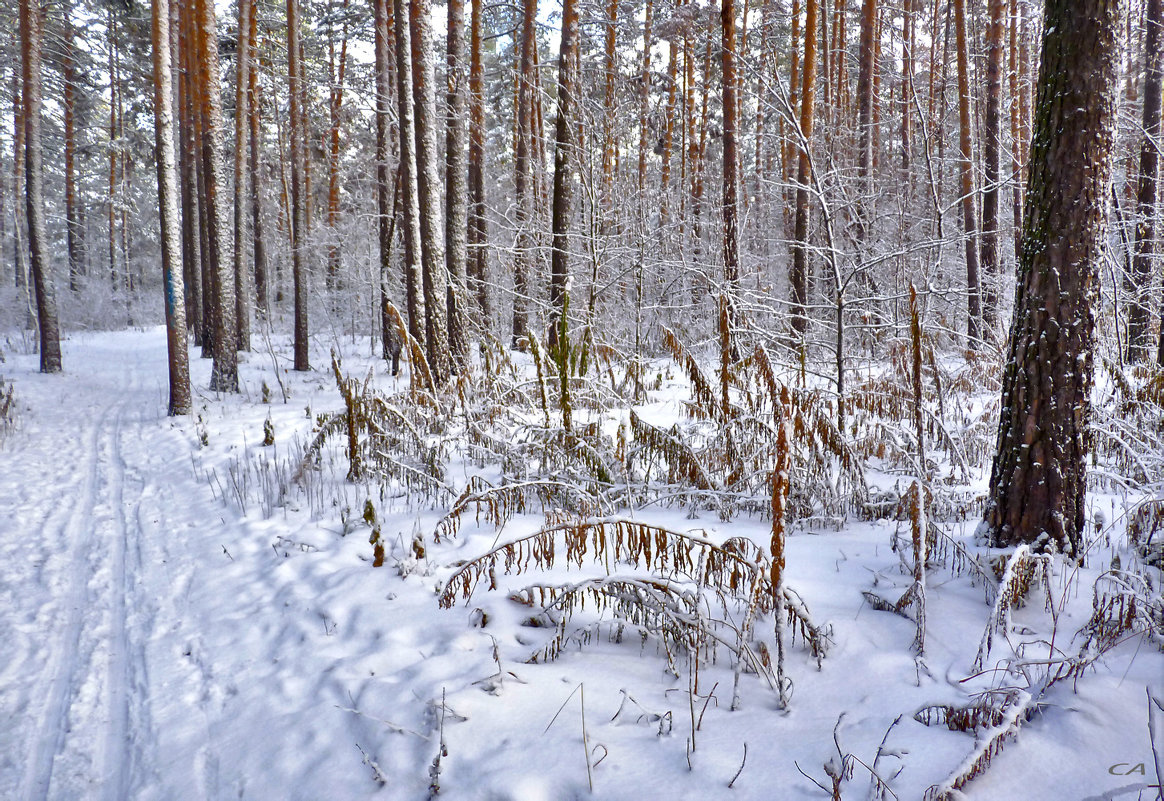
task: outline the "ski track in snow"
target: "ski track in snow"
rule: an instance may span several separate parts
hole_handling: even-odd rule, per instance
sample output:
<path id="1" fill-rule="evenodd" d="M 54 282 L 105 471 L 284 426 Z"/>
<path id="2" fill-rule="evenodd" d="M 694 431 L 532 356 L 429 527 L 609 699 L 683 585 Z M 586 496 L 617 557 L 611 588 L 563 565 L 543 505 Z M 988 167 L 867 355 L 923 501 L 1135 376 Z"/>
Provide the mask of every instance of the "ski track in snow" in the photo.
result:
<path id="1" fill-rule="evenodd" d="M 54 793 L 54 787 L 69 781 L 59 768 L 73 732 L 87 729 L 80 717 L 89 710 L 101 713 L 95 755 L 102 765 L 104 799 L 130 798 L 129 778 L 132 762 L 129 739 L 132 693 L 141 699 L 149 692 L 144 683 L 144 652 L 132 643 L 125 618 L 131 573 L 127 570 L 128 551 L 135 553 L 134 573 L 140 565 L 139 531 L 126 523 L 136 519 L 136 511 L 126 514 L 127 465 L 122 446 L 125 435 L 124 420 L 137 398 L 138 381 L 133 369 L 122 369 L 123 395 L 84 422 L 84 434 L 72 439 L 77 451 L 61 450 L 65 465 L 72 454 L 84 466 L 81 479 L 56 496 L 51 508 L 69 510 L 63 521 L 48 518 L 38 533 L 46 564 L 54 547 L 69 547 L 63 577 L 63 601 L 49 630 L 59 632 L 51 647 L 51 655 L 43 675 L 48 678 L 39 710 L 35 714 L 33 748 L 18 797 L 32 799 L 63 797 L 68 791 Z M 104 708 L 84 702 L 81 691 L 94 680 L 104 687 Z M 95 610 L 106 620 L 108 635 L 102 640 L 89 628 Z M 73 407 L 80 413 L 87 406 L 80 402 Z"/>

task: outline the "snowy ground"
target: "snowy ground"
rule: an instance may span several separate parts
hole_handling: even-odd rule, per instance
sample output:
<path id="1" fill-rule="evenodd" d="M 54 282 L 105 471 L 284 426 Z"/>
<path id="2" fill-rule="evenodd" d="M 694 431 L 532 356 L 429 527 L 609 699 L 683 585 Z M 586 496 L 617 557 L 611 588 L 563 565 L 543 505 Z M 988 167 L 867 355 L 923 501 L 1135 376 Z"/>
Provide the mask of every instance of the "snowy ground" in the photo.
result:
<path id="1" fill-rule="evenodd" d="M 193 357 L 197 414 L 177 421 L 166 417 L 165 333 L 156 330 L 74 335 L 64 345 L 65 374 L 44 377 L 20 340 L 9 338 L 0 376 L 13 383 L 19 406 L 16 428 L 0 445 L 0 799 L 421 799 L 429 795 L 430 768 L 444 740 L 439 796 L 454 799 L 824 799 L 825 763 L 839 761 L 836 745 L 889 779 L 894 797 L 915 800 L 950 774 L 972 751 L 973 735 L 925 726 L 911 716 L 926 703 L 959 703 L 990 684 L 991 674 L 967 680 L 989 611 L 981 588 L 938 568 L 932 575 L 925 665 L 914 662 L 910 621 L 868 607 L 860 591 L 873 588 L 894 599 L 908 583 L 888 545 L 897 522 L 856 523 L 837 531 L 797 531 L 788 544 L 788 582 L 803 595 L 817 620 L 832 623 L 834 647 L 819 669 L 797 640 L 787 664 L 795 689 L 787 712 L 754 674 L 742 678 L 740 711 L 729 711 L 732 671 L 727 659 L 701 668 L 694 702 L 685 665 L 674 678 L 654 643 L 596 641 L 547 665 L 523 662 L 545 635 L 519 625 L 520 610 L 501 593 L 480 587 L 469 602 L 439 610 L 436 595 L 452 564 L 539 526 L 541 515 L 517 517 L 501 533 L 467 519 L 459 537 L 411 561 L 405 547 L 416 531 L 429 536 L 442 511 L 399 497 L 379 509 L 389 554 L 384 568 L 373 569 L 367 528 L 357 519 L 367 491 L 344 483 L 340 466 L 279 499 L 275 479 L 291 473 L 314 414 L 339 408 L 339 396 L 328 371 L 285 377 L 292 399 L 282 404 L 271 357 L 257 351 L 243 364 L 241 397 L 207 395 L 209 362 Z M 1075 683 L 1056 685 L 1045 708 L 965 791 L 973 799 L 1153 798 L 1155 778 L 1144 686 L 1164 683 L 1164 656 L 1141 638 L 1128 641 Z M 1061 612 L 1055 631 L 1040 596 L 1015 615 L 1014 641 L 1067 641 L 1090 613 L 1091 581 L 1121 544 L 1117 527 L 1111 548 L 1097 548 L 1086 571 L 1055 570 L 1050 595 Z M 654 508 L 625 512 L 676 529 L 704 528 L 714 540 L 743 534 L 765 544 L 769 523 L 743 516 L 731 523 Z M 867 798 L 870 772 L 856 762 L 842 796 Z M 365 344 L 345 357 L 357 376 L 371 360 Z M 497 576 L 502 589 L 526 586 L 537 576 Z M 263 422 L 271 419 L 277 445 L 262 448 Z M 969 544 L 973 521 L 954 532 Z"/>

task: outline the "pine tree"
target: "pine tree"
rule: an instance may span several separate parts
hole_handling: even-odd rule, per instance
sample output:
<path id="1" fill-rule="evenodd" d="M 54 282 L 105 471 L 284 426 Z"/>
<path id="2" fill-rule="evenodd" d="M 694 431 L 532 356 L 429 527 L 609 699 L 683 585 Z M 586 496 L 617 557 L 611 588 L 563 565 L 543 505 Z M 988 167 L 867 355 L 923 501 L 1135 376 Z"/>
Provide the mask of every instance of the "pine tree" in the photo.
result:
<path id="1" fill-rule="evenodd" d="M 1124 4 L 1118 0 L 1047 0 L 1031 152 L 1028 195 L 1014 313 L 1003 380 L 1002 410 L 985 523 L 995 546 L 1030 543 L 1081 558 L 1085 525 L 1086 458 L 1091 446 L 1089 419 L 1094 368 L 1095 306 L 1105 236 L 1107 200 L 1111 181 Z"/>

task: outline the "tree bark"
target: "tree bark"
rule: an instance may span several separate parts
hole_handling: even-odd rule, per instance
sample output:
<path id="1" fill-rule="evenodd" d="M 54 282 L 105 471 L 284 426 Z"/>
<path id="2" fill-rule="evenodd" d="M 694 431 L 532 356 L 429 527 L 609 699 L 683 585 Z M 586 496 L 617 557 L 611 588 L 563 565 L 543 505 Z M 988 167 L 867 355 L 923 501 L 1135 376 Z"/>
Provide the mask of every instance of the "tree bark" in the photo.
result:
<path id="1" fill-rule="evenodd" d="M 857 88 L 858 124 L 859 175 L 864 183 L 862 191 L 867 192 L 871 190 L 870 182 L 872 176 L 873 154 L 873 74 L 876 66 L 875 59 L 876 49 L 874 39 L 877 27 L 877 0 L 863 0 L 861 22 L 858 82 Z"/>
<path id="2" fill-rule="evenodd" d="M 965 0 L 953 0 L 957 47 L 959 111 L 960 185 L 967 283 L 967 339 L 969 349 L 976 349 L 981 333 L 981 313 L 976 208 L 973 174 L 971 99 L 969 80 L 969 56 L 965 10 Z"/>
<path id="3" fill-rule="evenodd" d="M 737 288 L 740 277 L 738 219 L 739 181 L 739 157 L 737 145 L 739 104 L 736 59 L 737 38 L 734 0 L 722 0 L 721 13 L 722 76 L 723 84 L 723 122 L 723 242 L 724 277 L 729 293 L 729 319 L 735 315 L 731 312 L 735 303 L 734 292 Z"/>
<path id="4" fill-rule="evenodd" d="M 537 77 L 534 71 L 534 50 L 536 46 L 536 22 L 537 0 L 524 0 L 521 31 L 520 64 L 518 79 L 515 168 L 515 186 L 517 205 L 517 240 L 514 267 L 514 290 L 512 324 L 512 345 L 520 348 L 522 339 L 528 335 L 529 277 L 532 271 L 534 256 L 533 227 L 535 206 L 532 163 L 532 146 L 534 115 L 533 96 L 537 89 Z"/>
<path id="5" fill-rule="evenodd" d="M 551 275 L 550 288 L 550 317 L 548 329 L 548 349 L 561 366 L 568 356 L 560 350 L 566 346 L 568 326 L 569 260 L 569 235 L 573 173 L 571 158 L 574 145 L 572 140 L 575 86 L 574 67 L 579 25 L 579 17 L 576 0 L 564 0 L 558 73 L 557 114 L 555 130 L 555 167 L 553 183 Z M 568 421 L 569 405 L 563 403 L 563 411 Z"/>
<path id="6" fill-rule="evenodd" d="M 984 187 L 982 205 L 982 232 L 981 247 L 983 328 L 988 334 L 994 330 L 998 320 L 998 286 L 1000 278 L 1000 219 L 1002 123 L 1001 102 L 1003 58 L 1004 54 L 1003 33 L 1005 12 L 1003 0 L 988 0 L 989 18 L 986 40 L 987 53 L 985 126 L 983 134 Z"/>
<path id="7" fill-rule="evenodd" d="M 1031 153 L 1028 197 L 1013 321 L 1003 381 L 1002 410 L 984 525 L 996 547 L 1024 542 L 1079 558 L 1084 554 L 1086 458 L 1091 447 L 1089 420 L 1094 369 L 1095 315 L 1111 178 L 1122 41 L 1121 0 L 1047 0 Z"/>
<path id="8" fill-rule="evenodd" d="M 341 251 L 338 228 L 340 209 L 340 172 L 341 122 L 348 49 L 348 25 L 347 16 L 348 0 L 342 0 L 343 19 L 339 52 L 337 57 L 330 18 L 328 24 L 329 120 L 327 160 L 328 193 L 327 198 L 327 226 L 328 230 L 327 267 L 327 283 L 330 290 L 336 293 L 341 287 Z M 334 309 L 339 312 L 338 303 Z"/>
<path id="9" fill-rule="evenodd" d="M 404 277 L 409 333 L 422 347 L 426 336 L 426 300 L 421 289 L 421 251 L 420 207 L 417 180 L 416 137 L 414 113 L 414 101 L 408 0 L 393 0 L 393 18 L 395 38 L 400 169 L 403 211 L 405 255 Z"/>
<path id="10" fill-rule="evenodd" d="M 1156 250 L 1156 210 L 1158 190 L 1159 150 L 1161 127 L 1161 88 L 1164 63 L 1164 43 L 1161 39 L 1164 17 L 1162 0 L 1148 0 L 1145 13 L 1145 52 L 1146 58 L 1143 97 L 1143 134 L 1141 142 L 1137 199 L 1137 221 L 1131 280 L 1128 290 L 1130 298 L 1127 329 L 1127 357 L 1130 362 L 1143 362 L 1149 358 L 1150 334 L 1149 288 L 1152 278 L 1152 264 Z"/>
<path id="11" fill-rule="evenodd" d="M 213 274 L 213 360 L 210 390 L 222 392 L 238 392 L 236 311 L 234 267 L 227 255 L 229 226 L 222 146 L 223 117 L 219 80 L 218 42 L 214 0 L 197 0 L 198 15 L 202 114 L 205 125 L 202 144 L 202 159 L 205 175 L 205 193 L 203 197 L 206 206 L 211 270 Z"/>
<path id="12" fill-rule="evenodd" d="M 464 0 L 449 0 L 446 47 L 446 90 L 445 231 L 445 261 L 448 278 L 446 312 L 448 324 L 448 339 L 453 361 L 459 370 L 465 365 L 468 356 L 467 323 L 465 316 L 465 276 L 468 269 L 468 223 L 467 144 L 466 93 L 467 85 L 464 52 Z"/>
<path id="13" fill-rule="evenodd" d="M 426 354 L 434 381 L 439 385 L 447 381 L 450 373 L 450 352 L 447 315 L 448 276 L 446 267 L 440 174 L 438 159 L 434 64 L 431 57 L 430 0 L 410 0 L 410 23 L 416 141 L 418 197 L 421 213 L 422 282 L 425 300 Z"/>
<path id="14" fill-rule="evenodd" d="M 71 16 L 71 8 L 66 6 L 65 12 L 62 60 L 63 100 L 65 160 L 65 192 L 67 248 L 69 271 L 69 289 L 74 292 L 79 290 L 78 277 L 84 273 L 82 234 L 77 193 L 76 156 L 76 116 L 77 80 L 74 32 Z"/>
<path id="15" fill-rule="evenodd" d="M 22 58 L 23 104 L 26 213 L 30 259 L 31 282 L 35 297 L 40 349 L 40 371 L 44 373 L 60 372 L 62 365 L 54 282 L 46 250 L 47 245 L 44 214 L 41 127 L 42 33 L 45 12 L 39 0 L 19 0 L 19 31 Z"/>
<path id="16" fill-rule="evenodd" d="M 802 339 L 807 331 L 807 282 L 808 272 L 807 251 L 808 241 L 810 164 L 809 153 L 801 146 L 799 156 L 795 202 L 795 218 L 790 277 L 792 308 L 792 329 Z M 816 44 L 817 0 L 805 0 L 805 18 L 804 57 L 802 71 L 800 122 L 801 135 L 806 146 L 812 138 L 816 67 Z"/>
<path id="17" fill-rule="evenodd" d="M 294 369 L 298 371 L 310 370 L 305 245 L 308 224 L 307 209 L 309 198 L 306 170 L 305 94 L 300 36 L 299 0 L 287 0 L 286 7 L 288 47 L 288 72 L 290 103 L 289 129 L 291 173 L 291 217 L 290 221 L 294 315 Z"/>
<path id="18" fill-rule="evenodd" d="M 395 232 L 395 201 L 399 196 L 399 178 L 391 182 L 390 154 L 391 96 L 391 0 L 373 0 L 374 14 L 375 77 L 376 95 L 376 155 L 377 219 L 381 321 L 382 357 L 393 364 L 393 374 L 398 373 L 399 357 L 402 347 L 397 330 L 388 317 L 387 308 L 387 281 L 392 268 L 391 257 Z"/>
<path id="19" fill-rule="evenodd" d="M 182 273 L 177 183 L 175 160 L 169 13 L 169 0 L 152 0 L 153 79 L 154 83 L 155 152 L 157 175 L 169 375 L 169 395 L 168 412 L 171 416 L 188 414 L 192 408 L 186 337 L 183 278 Z"/>
<path id="20" fill-rule="evenodd" d="M 253 194 L 255 187 L 248 186 L 250 174 L 247 167 L 250 95 L 248 90 L 250 81 L 251 63 L 250 18 L 254 13 L 254 0 L 239 0 L 236 61 L 236 91 L 234 161 L 234 242 L 235 320 L 237 349 L 250 351 L 250 305 L 248 244 L 250 240 L 247 228 L 249 212 L 248 195 Z"/>
<path id="21" fill-rule="evenodd" d="M 265 233 L 262 217 L 260 162 L 260 148 L 262 135 L 260 99 L 258 79 L 259 64 L 253 62 L 248 73 L 248 131 L 251 219 L 253 246 L 253 275 L 255 291 L 254 299 L 258 315 L 268 314 L 268 270 Z M 253 48 L 258 41 L 257 32 L 257 9 L 251 0 L 252 6 L 249 23 L 250 27 L 249 39 Z"/>
<path id="22" fill-rule="evenodd" d="M 487 245 L 488 241 L 484 184 L 485 150 L 484 78 L 482 55 L 483 0 L 472 0 L 470 46 L 469 111 L 470 118 L 468 175 L 470 197 L 468 259 L 467 272 L 474 289 L 483 325 L 487 327 L 491 315 L 487 281 Z"/>

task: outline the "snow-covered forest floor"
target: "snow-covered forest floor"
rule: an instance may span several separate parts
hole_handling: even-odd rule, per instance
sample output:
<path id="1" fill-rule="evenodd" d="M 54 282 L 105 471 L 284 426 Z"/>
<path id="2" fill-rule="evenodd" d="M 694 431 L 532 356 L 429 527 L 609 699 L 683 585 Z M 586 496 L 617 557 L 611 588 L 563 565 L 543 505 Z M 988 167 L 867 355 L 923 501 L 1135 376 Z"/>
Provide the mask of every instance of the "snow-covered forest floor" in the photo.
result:
<path id="1" fill-rule="evenodd" d="M 0 799 L 423 799 L 434 793 L 448 799 L 826 799 L 836 783 L 841 798 L 921 799 L 989 751 L 989 765 L 961 790 L 971 799 L 1154 798 L 1156 779 L 1146 687 L 1164 696 L 1164 654 L 1141 626 L 1160 610 L 1160 570 L 1141 565 L 1125 531 L 1143 497 L 1110 482 L 1088 499 L 1096 524 L 1085 564 L 1031 562 L 1030 592 L 993 628 L 989 622 L 1000 606 L 989 554 L 973 540 L 989 463 L 971 466 L 961 493 L 943 490 L 927 577 L 925 653 L 916 657 L 914 620 L 870 606 L 866 590 L 894 603 L 911 584 L 910 517 L 886 502 L 883 516 L 807 514 L 788 526 L 785 583 L 803 601 L 825 654 L 818 660 L 800 629 L 786 643 L 787 708 L 771 684 L 776 658 L 772 615 L 719 578 L 696 582 L 690 576 L 741 570 L 746 588 L 758 559 L 731 538 L 751 539 L 765 555 L 773 532 L 768 510 L 743 500 L 723 515 L 697 493 L 643 491 L 582 502 L 566 487 L 491 494 L 474 480 L 479 503 L 439 525 L 476 474 L 494 484 L 570 474 L 511 463 L 552 444 L 517 447 L 557 413 L 538 404 L 534 372 L 493 362 L 482 371 L 518 376 L 511 385 L 478 391 L 516 409 L 491 432 L 470 425 L 502 412 L 469 413 L 477 395 L 453 392 L 439 411 L 447 423 L 420 431 L 426 401 L 411 390 L 407 364 L 393 379 L 365 341 L 342 343 L 343 373 L 380 390 L 400 420 L 381 441 L 418 440 L 380 461 L 368 450 L 362 479 L 350 482 L 345 429 L 322 442 L 315 465 L 303 463 L 323 416 L 346 408 L 324 352 L 313 352 L 313 373 L 290 373 L 287 342 L 259 343 L 240 365 L 241 395 L 208 395 L 210 361 L 192 358 L 197 410 L 190 418 L 166 418 L 165 332 L 155 330 L 74 334 L 64 344 L 64 374 L 41 375 L 26 339 L 8 336 L 0 376 L 15 399 L 0 444 Z M 470 598 L 445 584 L 497 545 L 518 540 L 580 508 L 580 519 L 625 519 L 591 529 L 585 555 L 546 534 L 484 566 Z M 663 431 L 685 418 L 688 376 L 672 361 L 648 368 L 648 389 L 635 414 Z M 547 614 L 508 598 L 526 587 L 594 581 Z M 573 414 L 625 448 L 630 404 L 592 413 L 580 397 Z M 1127 630 L 1096 632 L 1095 598 L 1139 600 Z M 864 465 L 869 485 L 904 490 L 912 478 L 874 455 Z M 705 537 L 681 552 L 675 536 L 638 525 Z M 935 451 L 938 478 L 956 475 L 947 455 Z M 1115 586 L 1129 574 L 1149 578 L 1150 586 Z M 750 662 L 738 675 L 738 710 L 731 710 L 740 653 Z M 383 566 L 374 567 L 373 528 L 383 548 Z M 994 631 L 980 667 L 974 666 L 986 631 Z M 617 623 L 616 606 L 634 619 Z"/>

